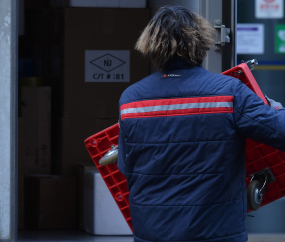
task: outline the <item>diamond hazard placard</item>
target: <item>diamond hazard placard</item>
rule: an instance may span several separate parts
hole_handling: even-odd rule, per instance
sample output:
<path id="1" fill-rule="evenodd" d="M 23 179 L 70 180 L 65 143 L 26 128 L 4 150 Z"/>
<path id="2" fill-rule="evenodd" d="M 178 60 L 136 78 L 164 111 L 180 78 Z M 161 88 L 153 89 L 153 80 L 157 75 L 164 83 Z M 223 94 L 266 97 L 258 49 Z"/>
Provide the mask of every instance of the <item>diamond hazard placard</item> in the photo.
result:
<path id="1" fill-rule="evenodd" d="M 130 50 L 85 50 L 85 82 L 130 82 Z"/>
<path id="2" fill-rule="evenodd" d="M 284 0 L 255 0 L 255 17 L 260 19 L 269 18 L 283 18 L 284 16 Z"/>

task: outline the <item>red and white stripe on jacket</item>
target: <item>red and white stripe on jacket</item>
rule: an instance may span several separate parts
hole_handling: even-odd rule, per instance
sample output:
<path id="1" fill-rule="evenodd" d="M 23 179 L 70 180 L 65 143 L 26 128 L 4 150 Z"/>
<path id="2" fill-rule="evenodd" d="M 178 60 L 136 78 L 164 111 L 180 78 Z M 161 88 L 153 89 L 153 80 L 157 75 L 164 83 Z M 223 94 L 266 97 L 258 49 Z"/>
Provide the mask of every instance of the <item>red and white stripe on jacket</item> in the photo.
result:
<path id="1" fill-rule="evenodd" d="M 209 96 L 207 97 L 198 97 L 182 98 L 160 99 L 151 100 L 137 101 L 121 105 L 120 110 L 121 115 L 121 119 L 136 118 L 164 117 L 169 116 L 193 115 L 198 114 L 224 113 L 234 113 L 233 104 L 234 96 Z"/>

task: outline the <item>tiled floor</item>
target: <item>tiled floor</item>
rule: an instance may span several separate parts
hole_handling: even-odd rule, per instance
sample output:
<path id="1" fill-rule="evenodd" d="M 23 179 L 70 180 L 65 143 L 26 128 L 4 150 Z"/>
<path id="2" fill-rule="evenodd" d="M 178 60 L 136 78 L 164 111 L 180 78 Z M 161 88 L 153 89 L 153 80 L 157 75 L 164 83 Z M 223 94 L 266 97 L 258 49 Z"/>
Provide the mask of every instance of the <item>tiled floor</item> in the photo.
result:
<path id="1" fill-rule="evenodd" d="M 285 234 L 249 234 L 249 238 L 248 242 L 285 242 Z"/>
<path id="2" fill-rule="evenodd" d="M 93 236 L 83 232 L 77 231 L 19 231 L 19 237 L 17 241 L 26 242 L 28 241 L 33 242 L 37 241 L 42 242 L 49 242 L 60 241 L 67 242 L 71 241 L 102 242 L 133 242 L 133 236 Z M 285 234 L 249 234 L 249 238 L 248 242 L 285 242 Z"/>

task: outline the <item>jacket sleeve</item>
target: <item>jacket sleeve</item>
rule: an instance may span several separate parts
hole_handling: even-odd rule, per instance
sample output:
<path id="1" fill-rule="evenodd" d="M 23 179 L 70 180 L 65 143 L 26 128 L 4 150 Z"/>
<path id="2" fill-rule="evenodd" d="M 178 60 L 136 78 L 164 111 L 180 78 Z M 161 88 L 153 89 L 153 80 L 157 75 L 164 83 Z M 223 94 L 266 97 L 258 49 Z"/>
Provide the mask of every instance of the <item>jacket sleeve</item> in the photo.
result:
<path id="1" fill-rule="evenodd" d="M 124 135 L 122 129 L 122 125 L 121 118 L 119 115 L 119 127 L 120 125 L 119 133 L 118 150 L 118 155 L 117 166 L 121 173 L 125 175 L 126 175 L 125 166 L 125 144 Z"/>
<path id="2" fill-rule="evenodd" d="M 246 137 L 260 142 L 273 147 L 281 151 L 285 151 L 285 109 L 275 110 L 269 106 L 264 103 L 256 94 L 240 81 L 234 79 L 232 85 L 234 97 L 234 101 L 233 105 L 234 109 L 234 117 L 238 132 L 242 135 Z"/>

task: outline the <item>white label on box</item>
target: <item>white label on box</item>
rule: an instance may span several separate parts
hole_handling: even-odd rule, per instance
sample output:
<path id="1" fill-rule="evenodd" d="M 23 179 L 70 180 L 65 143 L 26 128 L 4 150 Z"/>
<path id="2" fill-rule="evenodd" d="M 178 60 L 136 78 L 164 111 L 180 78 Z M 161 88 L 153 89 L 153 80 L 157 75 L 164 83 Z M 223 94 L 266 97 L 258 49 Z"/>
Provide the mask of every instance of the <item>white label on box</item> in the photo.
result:
<path id="1" fill-rule="evenodd" d="M 283 18 L 284 16 L 284 0 L 255 0 L 255 17 L 258 18 Z"/>
<path id="2" fill-rule="evenodd" d="M 85 82 L 130 82 L 130 50 L 85 50 Z"/>
<path id="3" fill-rule="evenodd" d="M 237 24 L 237 54 L 263 54 L 264 52 L 264 25 L 262 24 Z"/>

